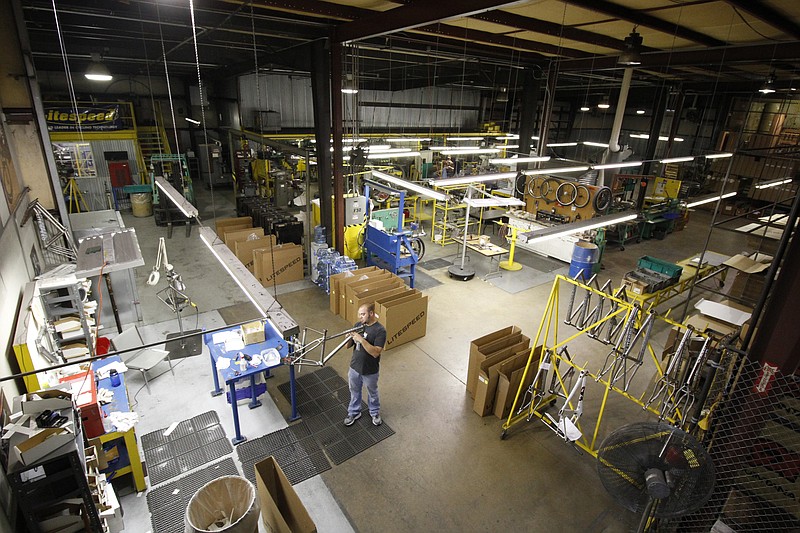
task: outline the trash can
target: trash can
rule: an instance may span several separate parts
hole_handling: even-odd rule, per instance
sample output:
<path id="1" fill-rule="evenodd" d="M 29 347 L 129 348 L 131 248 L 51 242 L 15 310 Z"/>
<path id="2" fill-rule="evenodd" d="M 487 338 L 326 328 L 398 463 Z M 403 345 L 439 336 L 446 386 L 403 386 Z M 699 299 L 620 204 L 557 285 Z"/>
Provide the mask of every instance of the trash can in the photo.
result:
<path id="1" fill-rule="evenodd" d="M 223 476 L 208 483 L 199 489 L 190 499 L 185 515 L 185 533 L 223 532 L 230 533 L 254 533 L 258 531 L 259 513 L 259 507 L 255 487 L 246 479 L 239 476 Z"/>
<path id="2" fill-rule="evenodd" d="M 595 266 L 598 261 L 599 249 L 597 244 L 581 241 L 575 243 L 573 250 L 572 258 L 569 271 L 569 277 L 574 279 L 582 270 L 584 280 L 588 280 L 593 274 Z"/>
<path id="3" fill-rule="evenodd" d="M 133 216 L 138 217 L 146 217 L 151 216 L 153 212 L 152 199 L 152 193 L 133 193 L 130 195 L 132 212 Z"/>

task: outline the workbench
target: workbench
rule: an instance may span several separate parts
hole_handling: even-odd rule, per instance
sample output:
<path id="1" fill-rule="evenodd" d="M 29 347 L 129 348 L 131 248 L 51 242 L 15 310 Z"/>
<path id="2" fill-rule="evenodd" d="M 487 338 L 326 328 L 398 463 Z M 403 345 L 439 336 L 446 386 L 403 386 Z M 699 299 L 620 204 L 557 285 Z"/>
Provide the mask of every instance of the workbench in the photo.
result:
<path id="1" fill-rule="evenodd" d="M 495 244 L 489 243 L 484 246 L 480 246 L 480 239 L 469 239 L 466 241 L 466 245 L 469 250 L 476 252 L 485 257 L 489 258 L 492 264 L 496 263 L 497 267 L 493 269 L 482 278 L 485 280 L 493 276 L 500 274 L 500 258 L 509 252 L 509 250 Z"/>
<path id="2" fill-rule="evenodd" d="M 121 439 L 124 444 L 124 450 L 118 447 L 120 460 L 115 464 L 102 471 L 110 480 L 131 473 L 136 491 L 141 492 L 146 489 L 144 473 L 134 427 L 126 431 L 109 431 L 97 437 L 102 445 Z M 97 389 L 103 388 L 113 392 L 113 398 L 111 402 L 100 406 L 104 417 L 113 412 L 130 412 L 130 408 L 124 375 L 119 373 L 120 385 L 112 386 L 110 376 L 102 379 L 97 379 Z M 121 362 L 120 356 L 112 356 L 92 362 L 92 368 L 95 374 L 106 365 Z"/>
<path id="3" fill-rule="evenodd" d="M 222 339 L 225 333 L 241 331 L 239 326 L 233 327 L 211 334 L 207 333 L 203 335 L 203 339 L 209 350 L 214 386 L 211 396 L 220 396 L 223 392 L 219 379 L 220 375 L 229 389 L 227 400 L 231 405 L 234 423 L 235 435 L 231 442 L 236 445 L 248 439 L 241 434 L 238 412 L 238 401 L 250 397 L 248 408 L 253 409 L 262 405 L 258 397 L 267 391 L 266 379 L 272 376 L 269 371 L 282 365 L 284 359 L 288 354 L 288 345 L 271 323 L 266 321 L 264 327 L 265 341 L 242 346 L 243 348 L 227 350 L 224 342 L 214 343 L 215 339 Z M 259 355 L 269 350 L 276 350 L 279 356 L 278 362 L 267 364 L 263 361 L 259 364 L 254 366 L 251 361 L 246 361 L 246 365 L 240 366 L 237 362 L 240 353 L 249 356 Z M 295 395 L 295 373 L 293 365 L 289 365 L 290 380 L 291 420 L 297 419 Z M 247 387 L 237 389 L 236 384 L 245 380 L 250 382 Z M 263 374 L 266 383 L 256 383 L 256 379 L 259 374 Z M 229 358 L 229 366 L 221 364 L 220 358 Z"/>

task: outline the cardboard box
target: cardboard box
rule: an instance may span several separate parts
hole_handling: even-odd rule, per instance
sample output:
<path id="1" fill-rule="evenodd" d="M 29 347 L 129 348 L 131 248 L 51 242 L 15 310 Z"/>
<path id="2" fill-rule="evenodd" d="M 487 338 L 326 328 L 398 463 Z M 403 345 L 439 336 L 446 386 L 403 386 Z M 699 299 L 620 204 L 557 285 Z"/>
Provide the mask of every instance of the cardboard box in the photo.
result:
<path id="1" fill-rule="evenodd" d="M 340 295 L 339 293 L 341 280 L 356 277 L 360 277 L 370 272 L 383 271 L 376 266 L 372 266 L 350 271 L 344 272 L 331 276 L 329 279 L 329 287 L 330 311 L 335 314 L 339 314 Z"/>
<path id="2" fill-rule="evenodd" d="M 275 235 L 265 235 L 253 240 L 238 240 L 233 243 L 233 250 L 236 256 L 251 273 L 254 271 L 254 256 L 253 252 L 255 249 L 266 248 L 276 245 L 276 239 Z"/>
<path id="3" fill-rule="evenodd" d="M 74 448 L 76 441 L 73 411 L 70 407 L 59 412 L 68 418 L 68 422 L 59 427 L 39 429 L 34 429 L 34 433 L 28 436 L 18 432 L 12 436 L 10 444 L 13 448 L 13 461 L 8 461 L 12 463 L 17 462 L 27 466 L 36 463 L 48 455 L 70 445 Z M 35 421 L 32 417 L 28 422 L 32 430 L 35 425 Z"/>
<path id="4" fill-rule="evenodd" d="M 273 456 L 254 464 L 257 491 L 260 502 L 261 515 L 264 522 L 272 532 L 281 533 L 315 533 L 317 528 L 299 497 Z"/>
<path id="5" fill-rule="evenodd" d="M 509 326 L 500 330 L 490 333 L 472 341 L 470 346 L 467 381 L 466 387 L 472 398 L 474 398 L 480 362 L 484 361 L 486 352 L 484 347 L 497 341 L 511 337 L 513 335 L 521 333 L 521 329 L 517 326 Z M 496 350 L 502 348 L 503 346 L 494 349 Z"/>
<path id="6" fill-rule="evenodd" d="M 72 396 L 68 391 L 61 389 L 50 389 L 26 394 L 21 397 L 21 413 L 34 415 L 47 410 L 53 411 L 70 408 L 74 405 Z"/>
<path id="7" fill-rule="evenodd" d="M 498 380 L 498 373 L 501 364 L 521 351 L 527 351 L 531 341 L 523 334 L 518 342 L 510 346 L 493 353 L 480 363 L 473 406 L 473 410 L 481 416 L 485 416 L 493 411 L 495 397 Z"/>
<path id="8" fill-rule="evenodd" d="M 255 227 L 257 228 L 234 229 L 227 230 L 222 237 L 223 240 L 230 250 L 235 252 L 234 243 L 238 241 L 245 241 L 253 235 L 257 237 L 264 237 L 264 231 L 262 227 Z"/>
<path id="9" fill-rule="evenodd" d="M 251 228 L 253 225 L 252 217 L 248 216 L 244 217 L 223 218 L 215 220 L 215 230 L 218 236 L 222 238 L 225 232 L 235 229 L 240 229 Z"/>
<path id="10" fill-rule="evenodd" d="M 772 257 L 764 254 L 754 254 L 750 257 L 739 254 L 727 260 L 723 263 L 735 271 L 735 277 L 730 287 L 729 295 L 750 301 L 756 302 L 760 297 L 766 282 L 766 273 L 772 261 Z"/>
<path id="11" fill-rule="evenodd" d="M 302 280 L 304 276 L 303 263 L 303 247 L 295 244 L 283 244 L 267 249 L 254 249 L 254 275 L 263 286 L 268 287 L 274 283 L 279 284 Z"/>
<path id="12" fill-rule="evenodd" d="M 347 303 L 345 307 L 345 314 L 344 318 L 349 322 L 354 322 L 358 320 L 358 308 L 365 303 L 374 302 L 372 295 L 379 294 L 391 289 L 400 287 L 401 286 L 405 287 L 403 280 L 390 273 L 388 277 L 375 280 L 371 279 L 346 285 L 345 292 Z"/>
<path id="13" fill-rule="evenodd" d="M 380 317 L 381 323 L 385 326 L 387 333 L 387 338 L 384 351 L 394 348 L 408 342 L 425 336 L 427 328 L 428 297 L 414 288 L 399 294 L 376 300 L 376 312 Z"/>
<path id="14" fill-rule="evenodd" d="M 360 306 L 365 304 L 374 303 L 380 298 L 398 295 L 404 295 L 410 290 L 401 279 L 399 284 L 393 279 L 391 283 L 374 288 L 370 290 L 366 290 L 356 294 L 352 308 L 352 313 L 350 321 L 354 323 L 358 320 L 358 310 Z"/>
<path id="15" fill-rule="evenodd" d="M 241 331 L 245 346 L 246 345 L 261 343 L 265 341 L 264 323 L 260 321 L 254 321 L 241 325 Z"/>
<path id="16" fill-rule="evenodd" d="M 512 408 L 512 404 L 521 385 L 527 388 L 532 383 L 537 371 L 542 348 L 540 344 L 534 349 L 530 367 L 523 383 L 523 375 L 531 353 L 530 349 L 520 353 L 501 364 L 498 373 L 498 379 L 493 412 L 495 416 L 501 419 L 507 418 Z"/>
<path id="17" fill-rule="evenodd" d="M 377 281 L 383 279 L 387 279 L 395 275 L 387 270 L 376 270 L 376 271 L 365 273 L 356 277 L 347 277 L 339 280 L 339 285 L 338 292 L 339 296 L 338 313 L 342 318 L 347 318 L 347 287 L 352 284 L 357 283 L 365 284 L 371 282 L 366 280 Z"/>

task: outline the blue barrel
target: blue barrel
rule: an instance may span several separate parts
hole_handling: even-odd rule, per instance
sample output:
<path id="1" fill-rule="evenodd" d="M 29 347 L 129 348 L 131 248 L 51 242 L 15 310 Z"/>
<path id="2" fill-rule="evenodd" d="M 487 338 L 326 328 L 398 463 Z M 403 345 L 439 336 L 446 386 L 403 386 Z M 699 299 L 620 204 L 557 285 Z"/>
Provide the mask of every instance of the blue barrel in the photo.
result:
<path id="1" fill-rule="evenodd" d="M 583 279 L 588 280 L 592 275 L 599 258 L 599 249 L 597 244 L 581 241 L 575 243 L 569 270 L 569 278 L 575 278 L 583 270 Z"/>

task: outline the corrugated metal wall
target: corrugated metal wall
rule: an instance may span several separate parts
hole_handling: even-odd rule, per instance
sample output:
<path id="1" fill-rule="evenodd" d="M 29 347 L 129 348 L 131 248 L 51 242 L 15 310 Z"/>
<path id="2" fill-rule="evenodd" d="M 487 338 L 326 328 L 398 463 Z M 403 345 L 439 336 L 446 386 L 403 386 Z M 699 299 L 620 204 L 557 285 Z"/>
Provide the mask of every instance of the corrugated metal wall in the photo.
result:
<path id="1" fill-rule="evenodd" d="M 136 155 L 136 148 L 133 140 L 103 140 L 99 141 L 92 141 L 90 142 L 98 177 L 109 177 L 108 165 L 103 156 L 104 152 L 124 151 L 128 153 L 131 173 L 132 178 L 134 183 L 140 183 L 139 175 L 140 171 L 138 165 Z"/>
<path id="2" fill-rule="evenodd" d="M 480 94 L 477 90 L 438 88 L 430 87 L 393 92 L 385 91 L 363 90 L 353 97 L 345 95 L 344 117 L 347 124 L 354 120 L 354 103 L 358 102 L 358 117 L 361 128 L 450 128 L 468 130 L 475 130 L 478 125 Z M 258 79 L 258 91 L 256 85 L 256 74 L 239 77 L 239 90 L 240 110 L 243 127 L 252 129 L 256 127 L 256 110 L 279 112 L 281 128 L 313 128 L 313 104 L 310 78 L 294 75 L 261 74 Z M 402 104 L 408 107 L 390 107 L 391 104 Z M 383 105 L 368 105 L 376 102 Z"/>

